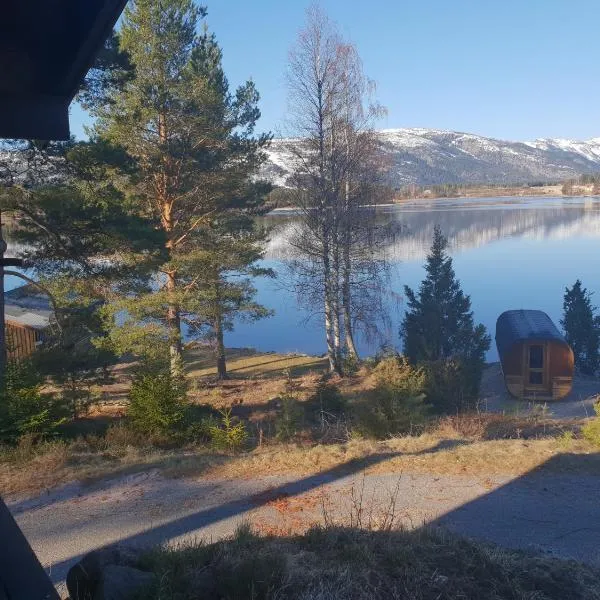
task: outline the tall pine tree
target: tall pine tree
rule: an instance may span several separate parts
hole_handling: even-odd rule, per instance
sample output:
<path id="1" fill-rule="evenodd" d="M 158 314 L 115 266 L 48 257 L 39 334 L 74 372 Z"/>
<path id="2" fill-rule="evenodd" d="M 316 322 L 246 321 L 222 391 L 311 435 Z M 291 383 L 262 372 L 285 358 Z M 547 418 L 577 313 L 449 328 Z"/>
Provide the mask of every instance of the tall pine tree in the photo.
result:
<path id="1" fill-rule="evenodd" d="M 232 93 L 221 66 L 222 53 L 212 34 L 198 29 L 205 12 L 191 0 L 135 0 L 126 9 L 122 26 L 117 35 L 120 50 L 127 58 L 116 63 L 124 76 L 100 76 L 96 82 L 96 93 L 87 96 L 87 106 L 97 118 L 95 135 L 124 150 L 127 156 L 121 174 L 128 199 L 153 226 L 164 233 L 163 262 L 157 267 L 157 276 L 126 290 L 120 302 L 110 303 L 113 314 L 126 314 L 127 318 L 113 333 L 114 344 L 121 350 L 139 348 L 138 339 L 162 339 L 169 347 L 171 373 L 177 376 L 181 371 L 182 347 L 182 319 L 195 313 L 198 307 L 197 294 L 203 293 L 205 260 L 202 233 L 215 217 L 232 209 L 239 210 L 247 206 L 254 207 L 257 201 L 257 186 L 265 191 L 263 185 L 252 180 L 264 158 L 263 150 L 271 139 L 269 135 L 254 135 L 254 128 L 259 117 L 258 94 L 252 82 L 247 82 Z"/>
<path id="2" fill-rule="evenodd" d="M 563 303 L 563 316 L 561 323 L 565 333 L 565 338 L 573 350 L 576 368 L 584 374 L 594 375 L 600 365 L 600 327 L 599 318 L 595 314 L 596 309 L 591 302 L 591 294 L 587 289 L 582 287 L 582 282 L 578 279 L 571 289 L 566 288 Z"/>
<path id="3" fill-rule="evenodd" d="M 400 333 L 403 340 L 404 353 L 413 364 L 453 361 L 460 365 L 461 393 L 468 399 L 477 395 L 485 360 L 485 353 L 489 349 L 491 340 L 483 324 L 475 325 L 469 296 L 464 294 L 455 275 L 451 258 L 447 253 L 448 243 L 439 226 L 435 226 L 432 246 L 426 261 L 426 278 L 422 281 L 418 293 L 405 285 L 405 293 L 408 305 L 401 327 Z"/>

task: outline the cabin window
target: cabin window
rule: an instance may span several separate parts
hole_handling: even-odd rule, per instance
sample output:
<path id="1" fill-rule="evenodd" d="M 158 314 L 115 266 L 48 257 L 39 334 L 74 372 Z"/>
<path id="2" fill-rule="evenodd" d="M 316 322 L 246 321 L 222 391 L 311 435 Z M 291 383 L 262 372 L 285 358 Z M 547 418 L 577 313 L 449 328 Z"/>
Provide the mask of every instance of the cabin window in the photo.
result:
<path id="1" fill-rule="evenodd" d="M 539 345 L 531 345 L 529 348 L 529 365 L 530 369 L 543 369 L 543 346 Z"/>
<path id="2" fill-rule="evenodd" d="M 529 384 L 534 385 L 543 385 L 544 379 L 544 345 L 531 345 L 529 348 Z"/>

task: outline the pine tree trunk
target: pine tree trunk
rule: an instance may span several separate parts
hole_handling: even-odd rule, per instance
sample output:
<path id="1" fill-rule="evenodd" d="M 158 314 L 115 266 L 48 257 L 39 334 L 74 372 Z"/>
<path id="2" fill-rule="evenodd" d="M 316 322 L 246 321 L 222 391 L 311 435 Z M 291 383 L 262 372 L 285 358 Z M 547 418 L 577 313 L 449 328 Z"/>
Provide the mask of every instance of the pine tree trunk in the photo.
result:
<path id="1" fill-rule="evenodd" d="M 179 378 L 183 376 L 183 362 L 180 308 L 175 298 L 177 287 L 177 270 L 172 270 L 166 273 L 166 288 L 169 299 L 166 318 L 169 332 L 170 371 L 173 378 Z M 157 193 L 160 204 L 162 225 L 167 235 L 166 248 L 171 260 L 175 250 L 173 237 L 174 229 L 172 210 L 172 202 L 169 196 L 169 172 L 167 159 L 163 159 L 164 165 L 164 171 L 159 178 Z M 166 118 L 161 113 L 158 117 L 158 132 L 161 143 L 167 143 Z"/>
<path id="2" fill-rule="evenodd" d="M 172 377 L 177 378 L 181 377 L 183 373 L 183 362 L 180 315 L 179 305 L 174 301 L 167 306 L 167 319 L 169 335 L 170 370 Z M 176 290 L 176 271 L 167 273 L 167 281 L 166 288 L 169 294 L 173 294 Z"/>
<path id="3" fill-rule="evenodd" d="M 221 310 L 220 275 L 218 269 L 214 276 L 215 286 L 215 319 L 214 326 L 216 341 L 216 353 L 217 371 L 218 379 L 221 380 L 228 379 L 226 363 L 226 356 L 224 340 L 223 321 L 223 316 Z"/>
<path id="4" fill-rule="evenodd" d="M 226 363 L 226 358 L 223 327 L 221 314 L 219 314 L 215 321 L 216 350 L 217 366 L 217 375 L 219 380 L 229 379 L 228 378 Z"/>

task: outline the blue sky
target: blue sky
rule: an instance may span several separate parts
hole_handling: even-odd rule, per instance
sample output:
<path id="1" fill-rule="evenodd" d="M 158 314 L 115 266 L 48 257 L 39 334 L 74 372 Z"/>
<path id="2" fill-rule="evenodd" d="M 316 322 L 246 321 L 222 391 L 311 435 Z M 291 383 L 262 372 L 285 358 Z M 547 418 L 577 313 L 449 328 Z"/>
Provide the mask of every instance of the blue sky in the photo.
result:
<path id="1" fill-rule="evenodd" d="M 388 116 L 379 123 L 380 127 L 426 127 L 458 130 L 513 140 L 525 140 L 541 137 L 566 137 L 584 139 L 600 136 L 600 0 L 372 0 L 365 2 L 350 0 L 323 0 L 320 5 L 338 25 L 342 34 L 357 45 L 367 75 L 378 83 L 378 100 L 388 109 Z M 281 133 L 286 106 L 284 75 L 287 55 L 302 24 L 308 2 L 293 0 L 207 0 L 209 28 L 215 32 L 224 52 L 224 66 L 232 86 L 252 76 L 261 94 L 261 129 Z M 72 132 L 78 137 L 82 137 L 82 124 L 89 122 L 77 107 L 72 107 Z"/>

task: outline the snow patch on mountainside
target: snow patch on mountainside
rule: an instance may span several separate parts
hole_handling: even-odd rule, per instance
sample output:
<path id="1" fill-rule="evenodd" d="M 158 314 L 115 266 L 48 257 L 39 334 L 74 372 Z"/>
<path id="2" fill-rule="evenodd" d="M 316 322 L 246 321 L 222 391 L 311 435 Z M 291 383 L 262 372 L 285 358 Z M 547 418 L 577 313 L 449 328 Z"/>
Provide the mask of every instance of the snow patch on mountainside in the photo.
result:
<path id="1" fill-rule="evenodd" d="M 583 141 L 560 139 L 540 139 L 529 142 L 511 142 L 468 133 L 445 130 L 417 128 L 382 129 L 378 134 L 381 146 L 390 161 L 389 182 L 394 188 L 409 184 L 429 185 L 451 183 L 513 184 L 532 182 L 556 182 L 585 173 L 600 173 L 600 137 Z M 292 148 L 301 141 L 290 139 L 274 139 L 268 154 L 269 159 L 261 174 L 279 186 L 291 185 L 290 178 L 296 158 Z"/>

